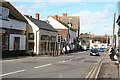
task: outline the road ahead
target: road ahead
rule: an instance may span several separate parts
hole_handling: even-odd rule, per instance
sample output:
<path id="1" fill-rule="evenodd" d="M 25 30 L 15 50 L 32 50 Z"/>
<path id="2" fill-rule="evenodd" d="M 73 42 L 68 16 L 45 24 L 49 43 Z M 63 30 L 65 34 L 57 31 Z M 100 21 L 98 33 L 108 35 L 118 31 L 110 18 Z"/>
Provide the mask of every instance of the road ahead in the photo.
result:
<path id="1" fill-rule="evenodd" d="M 105 53 L 101 53 L 101 56 L 91 56 L 89 55 L 89 51 L 83 51 L 85 52 L 81 52 L 73 53 L 70 55 L 55 57 L 32 57 L 21 59 L 16 60 L 4 61 L 2 63 L 2 72 L 3 70 L 1 77 L 6 78 L 94 78 L 96 77 L 98 73 L 97 73 L 99 69 L 99 63 L 104 55 L 105 55 Z"/>

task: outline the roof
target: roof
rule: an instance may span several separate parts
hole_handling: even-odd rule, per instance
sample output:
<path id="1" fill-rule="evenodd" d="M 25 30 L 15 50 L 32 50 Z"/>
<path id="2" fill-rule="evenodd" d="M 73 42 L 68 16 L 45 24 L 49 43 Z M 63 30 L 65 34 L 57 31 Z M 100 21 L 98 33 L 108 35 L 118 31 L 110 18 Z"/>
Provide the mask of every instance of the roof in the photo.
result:
<path id="1" fill-rule="evenodd" d="M 119 14 L 117 21 L 115 22 L 119 24 L 117 25 L 120 25 L 120 15 Z"/>
<path id="2" fill-rule="evenodd" d="M 79 16 L 59 16 L 59 21 L 61 21 L 65 23 L 67 26 L 69 22 L 69 18 L 72 18 L 71 23 L 72 23 L 72 27 L 70 27 L 76 30 L 78 30 L 78 28 L 80 24 L 79 23 Z"/>
<path id="3" fill-rule="evenodd" d="M 65 23 L 59 20 L 57 21 L 59 22 L 68 28 L 69 28 L 69 26 Z M 71 30 L 76 32 L 76 30 L 74 28 L 70 27 L 70 31 Z"/>
<path id="4" fill-rule="evenodd" d="M 52 31 L 56 32 L 58 31 L 51 26 L 51 25 L 44 21 L 39 20 L 29 17 L 26 16 L 28 19 L 41 29 Z"/>
<path id="5" fill-rule="evenodd" d="M 54 18 L 50 16 L 50 17 L 45 20 L 56 29 L 69 29 L 67 27 L 62 24 L 58 21 L 54 19 Z"/>
<path id="6" fill-rule="evenodd" d="M 27 21 L 19 11 L 13 6 L 12 5 L 10 2 L 2 0 L 3 1 L 0 1 L 1 6 L 0 4 L 0 6 L 4 7 L 9 9 L 10 15 L 11 16 L 15 18 L 13 19 L 19 20 L 24 22 L 28 22 Z M 1 5 L 1 3 L 2 3 L 2 4 Z"/>

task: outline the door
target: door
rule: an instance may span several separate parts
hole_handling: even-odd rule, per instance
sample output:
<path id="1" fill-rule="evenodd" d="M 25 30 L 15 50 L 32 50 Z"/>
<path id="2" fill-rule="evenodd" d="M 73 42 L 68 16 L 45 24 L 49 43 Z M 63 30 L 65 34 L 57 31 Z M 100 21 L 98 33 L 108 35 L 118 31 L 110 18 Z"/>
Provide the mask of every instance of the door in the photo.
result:
<path id="1" fill-rule="evenodd" d="M 14 40 L 14 50 L 20 50 L 20 37 L 15 37 Z"/>

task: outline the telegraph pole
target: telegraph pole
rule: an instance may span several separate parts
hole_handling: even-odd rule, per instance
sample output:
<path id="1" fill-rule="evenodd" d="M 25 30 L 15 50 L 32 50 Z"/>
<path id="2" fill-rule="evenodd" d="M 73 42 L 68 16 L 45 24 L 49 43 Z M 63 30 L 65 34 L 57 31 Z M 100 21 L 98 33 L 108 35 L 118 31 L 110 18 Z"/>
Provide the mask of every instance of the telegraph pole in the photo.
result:
<path id="1" fill-rule="evenodd" d="M 79 20 L 78 25 L 78 37 L 77 42 L 78 42 L 77 46 L 77 50 L 79 50 L 79 40 L 80 28 L 80 17 L 79 19 L 78 22 Z"/>
<path id="2" fill-rule="evenodd" d="M 114 41 L 115 43 L 114 35 L 115 29 L 115 25 L 116 13 L 114 13 L 114 17 L 113 28 L 113 42 L 112 46 L 114 47 Z"/>

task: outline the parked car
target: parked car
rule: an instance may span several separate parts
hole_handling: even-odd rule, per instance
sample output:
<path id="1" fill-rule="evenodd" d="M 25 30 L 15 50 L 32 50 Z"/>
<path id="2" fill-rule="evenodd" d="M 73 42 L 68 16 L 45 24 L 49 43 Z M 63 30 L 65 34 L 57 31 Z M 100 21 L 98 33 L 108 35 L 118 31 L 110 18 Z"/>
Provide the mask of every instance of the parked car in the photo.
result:
<path id="1" fill-rule="evenodd" d="M 105 49 L 101 48 L 100 47 L 99 52 L 104 52 L 104 50 Z"/>
<path id="2" fill-rule="evenodd" d="M 91 49 L 90 56 L 100 56 L 100 54 L 98 50 L 99 49 Z"/>

